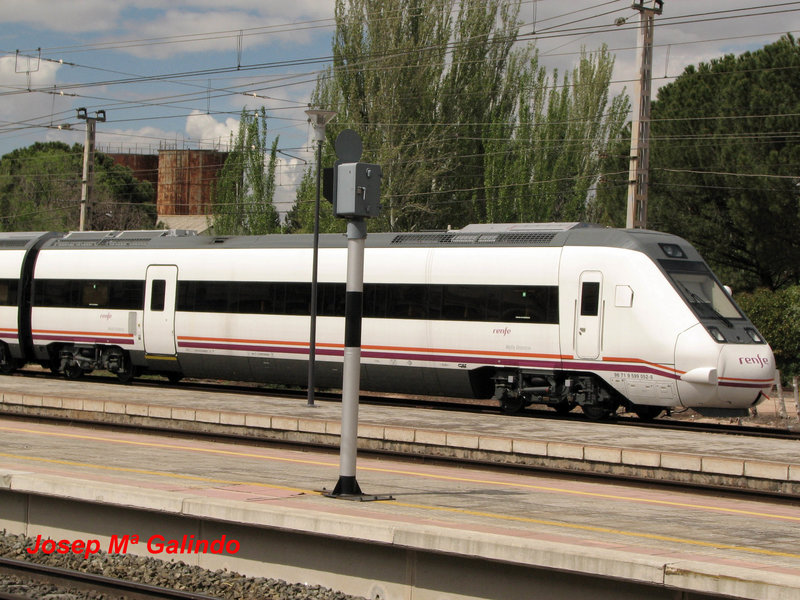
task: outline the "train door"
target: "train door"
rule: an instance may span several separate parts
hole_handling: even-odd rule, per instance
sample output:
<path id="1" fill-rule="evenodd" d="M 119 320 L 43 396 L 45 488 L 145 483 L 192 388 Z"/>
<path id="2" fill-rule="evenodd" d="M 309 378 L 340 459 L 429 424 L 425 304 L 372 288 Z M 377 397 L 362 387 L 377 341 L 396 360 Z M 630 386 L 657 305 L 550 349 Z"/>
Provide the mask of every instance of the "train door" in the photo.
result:
<path id="1" fill-rule="evenodd" d="M 578 309 L 576 313 L 575 340 L 575 352 L 578 358 L 594 359 L 600 355 L 603 310 L 602 295 L 602 273 L 598 271 L 585 271 L 580 274 L 579 285 Z"/>
<path id="2" fill-rule="evenodd" d="M 177 266 L 171 265 L 152 265 L 147 268 L 143 328 L 144 346 L 146 354 L 163 355 L 176 355 L 176 348 L 174 328 L 177 279 Z"/>

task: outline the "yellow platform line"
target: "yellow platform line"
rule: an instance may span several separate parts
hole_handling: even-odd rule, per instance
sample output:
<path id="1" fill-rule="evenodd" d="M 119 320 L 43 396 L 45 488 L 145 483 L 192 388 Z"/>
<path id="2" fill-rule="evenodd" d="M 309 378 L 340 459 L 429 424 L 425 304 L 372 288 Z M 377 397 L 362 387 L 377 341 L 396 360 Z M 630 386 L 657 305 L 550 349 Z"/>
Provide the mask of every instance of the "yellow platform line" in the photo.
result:
<path id="1" fill-rule="evenodd" d="M 793 522 L 800 522 L 800 516 L 784 515 L 686 502 L 682 502 L 578 490 L 535 484 L 436 474 L 402 469 L 361 466 L 357 470 L 394 475 L 401 475 L 446 481 L 557 493 L 568 495 L 633 502 L 652 505 L 703 510 Z M 337 467 L 339 462 L 282 457 L 248 452 L 198 447 L 180 444 L 126 440 L 94 435 L 48 432 L 23 428 L 0 426 L 0 431 L 10 431 L 55 437 L 95 441 L 143 447 L 150 447 L 235 457 L 328 467 Z"/>
<path id="2" fill-rule="evenodd" d="M 640 539 L 663 541 L 699 547 L 732 550 L 753 554 L 800 559 L 800 554 L 796 554 L 765 549 L 742 546 L 637 532 L 594 526 L 552 521 L 515 515 L 507 515 L 469 510 L 465 509 L 399 502 L 395 500 L 382 503 L 434 512 L 444 512 L 450 514 L 460 514 L 504 521 L 529 523 L 579 531 L 611 534 Z M 292 491 L 307 495 L 321 495 L 320 491 L 248 481 L 228 480 L 198 476 L 124 467 L 117 467 L 57 459 L 50 459 L 39 457 L 31 457 L 0 452 L 0 457 L 18 460 L 102 470 L 111 472 L 132 473 L 189 481 L 229 485 L 243 485 Z"/>
<path id="3" fill-rule="evenodd" d="M 575 530 L 606 533 L 644 539 L 666 541 L 701 547 L 721 548 L 763 555 L 787 557 L 800 559 L 800 554 L 796 554 L 749 547 L 718 543 L 608 528 L 537 519 L 529 517 L 473 511 L 465 509 L 390 501 L 394 505 L 412 508 L 489 518 L 503 521 L 522 522 Z M 800 521 L 799 517 L 693 504 L 571 490 L 546 486 L 481 479 L 429 474 L 406 470 L 364 467 L 358 470 L 384 473 L 417 476 L 441 480 L 518 488 L 613 499 L 677 507 L 693 508 L 782 520 Z M 90 435 L 40 431 L 31 429 L 0 426 L 0 430 L 21 432 L 39 435 L 106 442 L 120 444 L 189 451 L 228 456 L 233 456 L 328 467 L 336 467 L 338 463 L 279 457 L 245 452 L 193 447 L 184 445 L 116 439 Z M 1 453 L 0 457 L 110 471 L 141 474 L 200 482 L 231 485 L 247 485 L 292 491 L 309 495 L 320 495 L 319 491 L 247 481 L 226 480 L 190 475 L 62 460 Z"/>

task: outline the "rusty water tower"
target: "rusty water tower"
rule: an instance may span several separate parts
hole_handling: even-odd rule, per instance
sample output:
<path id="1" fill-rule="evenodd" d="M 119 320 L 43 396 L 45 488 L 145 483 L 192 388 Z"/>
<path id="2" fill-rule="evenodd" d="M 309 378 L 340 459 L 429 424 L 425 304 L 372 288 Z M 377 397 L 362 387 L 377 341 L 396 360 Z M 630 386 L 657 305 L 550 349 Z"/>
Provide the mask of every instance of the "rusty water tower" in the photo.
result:
<path id="1" fill-rule="evenodd" d="M 159 149 L 158 161 L 157 211 L 159 216 L 190 215 L 211 215 L 212 196 L 213 191 L 228 153 L 215 150 Z"/>

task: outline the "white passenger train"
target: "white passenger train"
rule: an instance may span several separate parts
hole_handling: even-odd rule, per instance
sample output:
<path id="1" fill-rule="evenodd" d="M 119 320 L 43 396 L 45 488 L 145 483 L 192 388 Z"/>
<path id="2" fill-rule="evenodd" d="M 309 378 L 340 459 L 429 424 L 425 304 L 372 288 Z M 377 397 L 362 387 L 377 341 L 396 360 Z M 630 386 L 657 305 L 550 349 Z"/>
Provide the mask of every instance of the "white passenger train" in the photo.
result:
<path id="1" fill-rule="evenodd" d="M 691 407 L 705 414 L 742 415 L 770 391 L 774 376 L 773 352 L 690 244 L 676 236 L 643 230 L 619 230 L 576 224 L 473 225 L 460 230 L 436 233 L 370 234 L 366 240 L 361 389 L 413 394 L 496 398 L 508 413 L 538 402 L 566 412 L 579 405 L 591 418 L 603 418 L 623 405 L 643 418 L 653 418 L 666 408 Z M 72 378 L 95 369 L 107 369 L 125 381 L 148 370 L 175 379 L 185 376 L 304 385 L 307 380 L 312 242 L 308 235 L 233 237 L 193 236 L 171 231 L 0 234 L 0 368 L 7 372 L 26 362 L 37 362 Z M 346 269 L 346 238 L 325 234 L 320 237 L 316 380 L 320 387 L 341 387 Z"/>

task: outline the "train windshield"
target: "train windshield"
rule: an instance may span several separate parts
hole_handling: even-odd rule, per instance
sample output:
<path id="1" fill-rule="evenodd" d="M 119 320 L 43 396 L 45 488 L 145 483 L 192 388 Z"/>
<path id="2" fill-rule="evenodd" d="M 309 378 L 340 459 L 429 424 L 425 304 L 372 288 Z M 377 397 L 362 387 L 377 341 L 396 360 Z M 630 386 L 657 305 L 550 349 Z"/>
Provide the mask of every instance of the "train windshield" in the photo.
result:
<path id="1" fill-rule="evenodd" d="M 744 317 L 725 291 L 704 263 L 678 260 L 660 260 L 661 263 L 677 288 L 699 318 L 712 318 L 727 321 L 731 319 L 743 319 Z"/>

